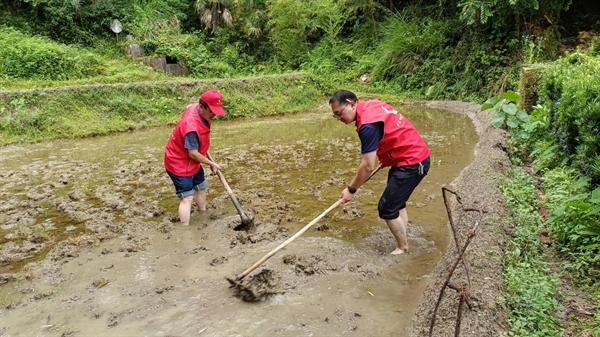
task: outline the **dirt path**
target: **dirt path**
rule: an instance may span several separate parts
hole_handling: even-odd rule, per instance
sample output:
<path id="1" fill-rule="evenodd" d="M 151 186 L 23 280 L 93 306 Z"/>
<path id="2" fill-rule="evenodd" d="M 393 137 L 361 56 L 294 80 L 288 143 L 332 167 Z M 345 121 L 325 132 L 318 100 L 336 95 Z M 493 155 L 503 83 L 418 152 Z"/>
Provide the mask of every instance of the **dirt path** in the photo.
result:
<path id="1" fill-rule="evenodd" d="M 502 336 L 507 330 L 505 310 L 502 306 L 505 290 L 503 280 L 502 248 L 507 237 L 501 219 L 507 219 L 507 211 L 501 194 L 494 179 L 508 169 L 510 162 L 505 151 L 505 136 L 503 131 L 494 128 L 490 125 L 491 113 L 479 113 L 479 105 L 461 102 L 447 101 L 433 101 L 425 103 L 429 107 L 440 108 L 465 114 L 472 119 L 480 138 L 475 150 L 475 159 L 449 187 L 461 195 L 464 207 L 479 209 L 485 213 L 475 237 L 468 248 L 465 259 L 469 262 L 471 284 L 470 291 L 473 301 L 473 310 L 465 309 L 462 317 L 461 336 Z M 448 275 L 448 270 L 456 259 L 457 251 L 451 243 L 449 249 L 440 262 L 431 277 L 431 282 L 427 288 L 424 297 L 414 318 L 411 336 L 428 336 L 431 316 L 441 288 Z M 454 290 L 447 290 L 439 307 L 433 336 L 453 336 L 457 314 L 458 296 Z M 455 223 L 459 231 L 460 242 L 464 242 L 467 232 L 480 218 L 477 212 L 465 212 L 454 202 L 452 208 Z M 468 285 L 463 268 L 459 266 L 451 281 L 460 286 Z"/>

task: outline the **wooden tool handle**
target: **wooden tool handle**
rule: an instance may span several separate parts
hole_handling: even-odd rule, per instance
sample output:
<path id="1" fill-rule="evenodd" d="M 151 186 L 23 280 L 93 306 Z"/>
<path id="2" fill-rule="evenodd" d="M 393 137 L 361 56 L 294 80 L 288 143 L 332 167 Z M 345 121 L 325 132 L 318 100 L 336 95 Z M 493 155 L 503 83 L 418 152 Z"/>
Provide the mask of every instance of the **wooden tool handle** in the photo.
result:
<path id="1" fill-rule="evenodd" d="M 249 218 L 245 213 L 240 204 L 236 196 L 231 188 L 227 182 L 223 174 L 219 171 L 216 172 L 216 173 L 231 199 L 235 207 L 243 222 L 247 221 Z M 207 158 L 212 161 L 214 162 L 214 161 L 209 153 L 207 153 Z"/>
<path id="2" fill-rule="evenodd" d="M 291 237 L 286 240 L 274 249 L 260 259 L 255 263 L 237 276 L 237 280 L 241 280 L 251 272 L 261 265 L 276 253 L 283 248 L 300 236 L 312 226 L 316 223 L 331 211 L 344 201 L 340 199 L 333 204 L 318 216 L 306 225 L 295 234 Z"/>
<path id="3" fill-rule="evenodd" d="M 260 259 L 247 269 L 237 276 L 237 280 L 241 280 L 251 272 L 261 265 L 276 253 L 283 248 L 300 236 L 332 210 L 338 206 L 343 202 L 343 199 L 339 199 L 333 204 L 301 229 L 291 237 L 286 240 L 267 254 Z M 370 175 L 365 182 L 371 179 L 371 177 L 377 173 L 384 166 L 379 165 Z"/>

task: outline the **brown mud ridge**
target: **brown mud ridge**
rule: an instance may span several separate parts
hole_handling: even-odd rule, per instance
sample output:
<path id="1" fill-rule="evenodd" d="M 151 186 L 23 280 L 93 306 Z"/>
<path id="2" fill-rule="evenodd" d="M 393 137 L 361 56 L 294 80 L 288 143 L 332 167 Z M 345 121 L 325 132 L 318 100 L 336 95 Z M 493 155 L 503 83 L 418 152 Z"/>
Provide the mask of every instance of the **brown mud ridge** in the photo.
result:
<path id="1" fill-rule="evenodd" d="M 447 101 L 430 101 L 425 103 L 427 107 L 438 108 L 465 114 L 472 119 L 480 138 L 475 150 L 475 157 L 472 163 L 464 169 L 458 178 L 448 187 L 459 194 L 465 207 L 484 211 L 483 217 L 477 212 L 464 211 L 455 201 L 451 206 L 454 222 L 458 231 L 457 235 L 460 243 L 464 243 L 468 233 L 476 222 L 480 223 L 476 234 L 466 252 L 465 259 L 468 263 L 471 284 L 469 288 L 472 308 L 463 310 L 460 336 L 500 336 L 505 334 L 507 327 L 505 310 L 499 301 L 505 293 L 502 273 L 503 269 L 502 259 L 504 243 L 508 236 L 506 230 L 507 224 L 500 222 L 507 217 L 507 210 L 494 178 L 505 172 L 510 167 L 510 161 L 505 151 L 506 147 L 504 131 L 493 128 L 490 123 L 492 114 L 488 111 L 479 113 L 479 105 L 461 102 Z M 441 288 L 448 275 L 449 268 L 456 261 L 457 251 L 451 240 L 448 249 L 437 266 L 414 318 L 410 336 L 429 336 L 430 323 L 433 311 Z M 454 336 L 455 328 L 459 298 L 456 291 L 446 290 L 438 310 L 432 336 Z M 465 270 L 460 265 L 452 277 L 452 282 L 459 285 L 468 285 Z"/>

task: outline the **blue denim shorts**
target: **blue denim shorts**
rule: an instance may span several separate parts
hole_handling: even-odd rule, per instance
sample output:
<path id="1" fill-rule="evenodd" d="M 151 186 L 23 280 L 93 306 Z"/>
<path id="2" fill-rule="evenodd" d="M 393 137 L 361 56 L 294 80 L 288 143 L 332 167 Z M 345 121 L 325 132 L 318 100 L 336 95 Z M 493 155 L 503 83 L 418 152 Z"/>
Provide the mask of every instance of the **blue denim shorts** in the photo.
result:
<path id="1" fill-rule="evenodd" d="M 193 195 L 196 190 L 204 190 L 208 188 L 208 183 L 204 175 L 204 171 L 202 166 L 200 170 L 196 175 L 192 176 L 178 176 L 171 173 L 167 171 L 175 187 L 176 195 L 180 198 L 185 198 Z"/>

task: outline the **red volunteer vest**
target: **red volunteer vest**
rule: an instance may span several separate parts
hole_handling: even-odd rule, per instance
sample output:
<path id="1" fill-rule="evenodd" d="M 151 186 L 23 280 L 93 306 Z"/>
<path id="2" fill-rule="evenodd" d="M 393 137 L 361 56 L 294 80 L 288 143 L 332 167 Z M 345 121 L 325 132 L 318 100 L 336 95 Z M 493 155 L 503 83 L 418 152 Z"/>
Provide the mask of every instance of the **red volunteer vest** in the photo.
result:
<path id="1" fill-rule="evenodd" d="M 384 123 L 384 134 L 378 145 L 377 155 L 379 160 L 383 166 L 405 166 L 417 164 L 429 157 L 430 151 L 426 144 L 418 132 L 408 119 L 390 105 L 384 102 L 377 100 L 371 100 L 367 101 L 358 101 L 357 106 L 357 114 L 356 119 L 357 133 L 363 124 L 382 122 Z"/>
<path id="2" fill-rule="evenodd" d="M 164 160 L 164 165 L 167 171 L 178 176 L 192 176 L 199 172 L 201 164 L 191 159 L 188 154 L 188 150 L 184 146 L 184 139 L 186 134 L 193 131 L 197 133 L 200 143 L 199 153 L 203 155 L 207 154 L 210 144 L 210 126 L 205 126 L 199 115 L 199 104 L 197 103 L 188 106 L 179 121 L 176 125 L 171 134 L 166 145 Z"/>

